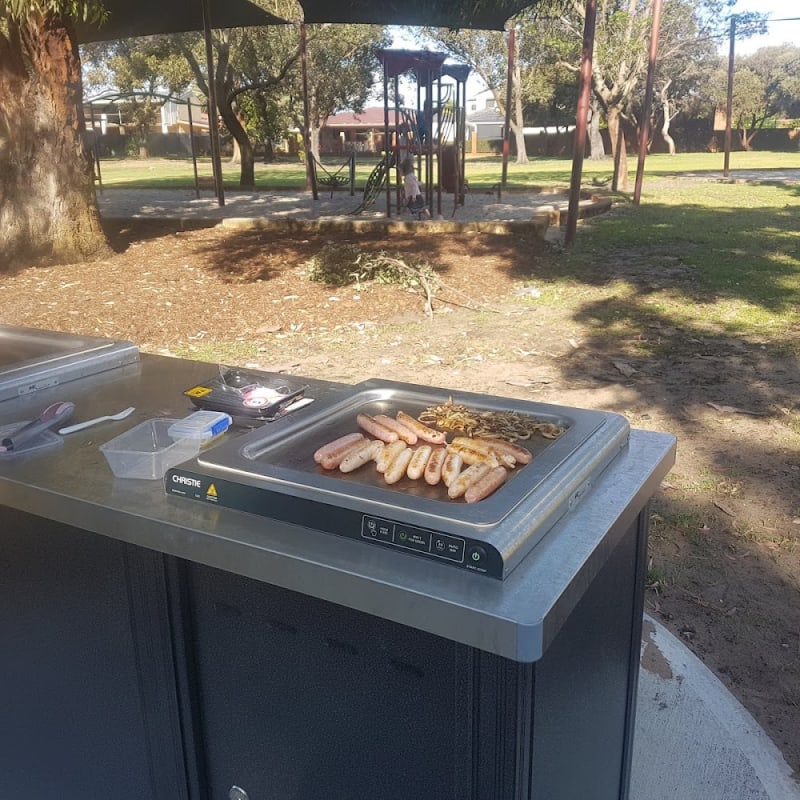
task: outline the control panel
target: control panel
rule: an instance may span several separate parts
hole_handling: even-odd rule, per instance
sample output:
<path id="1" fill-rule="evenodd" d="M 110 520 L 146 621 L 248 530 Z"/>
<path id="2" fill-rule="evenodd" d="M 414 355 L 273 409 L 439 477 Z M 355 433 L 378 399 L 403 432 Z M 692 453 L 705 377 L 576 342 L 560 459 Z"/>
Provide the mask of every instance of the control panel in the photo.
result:
<path id="1" fill-rule="evenodd" d="M 398 521 L 336 506 L 324 505 L 311 500 L 275 492 L 175 467 L 167 471 L 165 478 L 165 491 L 169 494 L 282 520 L 368 543 L 392 548 L 502 580 L 503 576 L 503 560 L 499 551 L 488 543 L 411 525 Z"/>
<path id="2" fill-rule="evenodd" d="M 366 515 L 362 516 L 361 537 L 371 541 L 412 551 L 416 553 L 444 560 L 471 570 L 502 578 L 502 572 L 496 572 L 498 567 L 502 570 L 499 554 L 492 552 L 485 544 L 470 541 L 465 538 L 417 527 L 375 516 Z"/>

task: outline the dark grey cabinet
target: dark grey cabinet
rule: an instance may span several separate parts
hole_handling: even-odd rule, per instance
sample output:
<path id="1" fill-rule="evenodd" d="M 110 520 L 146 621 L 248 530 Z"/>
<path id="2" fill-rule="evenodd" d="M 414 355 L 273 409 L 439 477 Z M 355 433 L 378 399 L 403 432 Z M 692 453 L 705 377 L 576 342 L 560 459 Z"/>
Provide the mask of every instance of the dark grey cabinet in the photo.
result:
<path id="1" fill-rule="evenodd" d="M 139 800 L 170 798 L 224 799 L 236 785 L 252 800 L 428 799 L 625 798 L 637 676 L 646 529 L 645 509 L 628 525 L 575 608 L 561 622 L 541 660 L 521 663 L 324 600 L 3 507 L 0 511 L 0 715 L 0 796 L 53 800 L 105 797 Z"/>

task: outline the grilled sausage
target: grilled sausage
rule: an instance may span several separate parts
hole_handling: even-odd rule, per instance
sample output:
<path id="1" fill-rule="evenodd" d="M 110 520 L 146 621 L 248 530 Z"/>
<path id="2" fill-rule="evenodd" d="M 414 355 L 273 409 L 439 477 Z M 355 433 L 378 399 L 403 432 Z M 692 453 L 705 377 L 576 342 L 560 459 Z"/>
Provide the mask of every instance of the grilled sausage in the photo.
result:
<path id="1" fill-rule="evenodd" d="M 456 452 L 447 451 L 441 470 L 441 479 L 448 488 L 455 479 L 456 479 L 463 466 L 463 460 L 460 454 Z"/>
<path id="2" fill-rule="evenodd" d="M 505 440 L 489 437 L 477 437 L 474 441 L 486 443 L 490 449 L 500 454 L 506 454 L 520 464 L 528 464 L 532 459 L 532 453 L 528 450 L 514 443 Z M 513 466 L 512 463 L 507 466 Z"/>
<path id="3" fill-rule="evenodd" d="M 360 428 L 376 438 L 388 443 L 395 441 L 399 438 L 397 433 L 378 422 L 372 417 L 364 413 L 357 414 L 357 423 Z"/>
<path id="4" fill-rule="evenodd" d="M 407 448 L 406 442 L 400 440 L 393 442 L 384 444 L 382 450 L 376 458 L 376 470 L 380 473 L 384 473 L 393 459 L 403 450 Z"/>
<path id="5" fill-rule="evenodd" d="M 465 491 L 464 498 L 467 503 L 472 503 L 477 502 L 487 497 L 499 488 L 505 481 L 508 475 L 507 470 L 501 466 L 488 471 L 469 486 Z"/>
<path id="6" fill-rule="evenodd" d="M 501 462 L 496 453 L 490 449 L 487 445 L 465 437 L 457 437 L 447 446 L 449 451 L 457 453 L 462 457 L 464 463 L 468 465 L 473 465 L 479 463 L 483 463 L 492 468 L 500 465 Z"/>
<path id="7" fill-rule="evenodd" d="M 447 450 L 443 447 L 434 447 L 425 466 L 424 479 L 426 483 L 433 486 L 438 484 L 442 478 L 442 467 L 447 455 Z"/>
<path id="8" fill-rule="evenodd" d="M 384 414 L 379 414 L 374 416 L 374 420 L 390 430 L 395 431 L 400 439 L 411 445 L 417 444 L 418 438 L 417 434 L 412 430 L 397 420 Z"/>
<path id="9" fill-rule="evenodd" d="M 413 449 L 406 447 L 394 458 L 384 472 L 384 479 L 386 483 L 391 485 L 397 482 L 406 475 L 408 465 L 413 455 Z"/>
<path id="10" fill-rule="evenodd" d="M 398 411 L 396 417 L 399 422 L 414 432 L 420 440 L 433 444 L 444 444 L 446 440 L 446 433 L 433 429 L 416 419 L 402 411 Z"/>
<path id="11" fill-rule="evenodd" d="M 456 499 L 460 497 L 479 479 L 491 471 L 491 467 L 484 463 L 474 463 L 458 475 L 456 479 L 451 483 L 448 489 L 448 496 L 452 499 Z"/>
<path id="12" fill-rule="evenodd" d="M 415 449 L 410 462 L 407 468 L 407 474 L 410 479 L 415 480 L 421 478 L 425 470 L 429 458 L 432 452 L 432 448 L 429 444 L 424 444 Z"/>
<path id="13" fill-rule="evenodd" d="M 314 454 L 314 461 L 325 469 L 335 469 L 350 449 L 365 441 L 365 437 L 361 433 L 355 432 L 343 436 L 320 447 Z"/>
<path id="14" fill-rule="evenodd" d="M 339 470 L 344 473 L 352 472 L 375 458 L 383 448 L 383 443 L 378 440 L 366 440 L 349 451 L 339 464 Z"/>

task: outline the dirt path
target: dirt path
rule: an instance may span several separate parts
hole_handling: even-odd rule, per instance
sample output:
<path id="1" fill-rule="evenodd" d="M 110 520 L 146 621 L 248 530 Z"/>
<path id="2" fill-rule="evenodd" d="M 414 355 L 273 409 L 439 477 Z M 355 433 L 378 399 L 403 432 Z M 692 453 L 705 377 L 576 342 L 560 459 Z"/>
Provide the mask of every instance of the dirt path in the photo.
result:
<path id="1" fill-rule="evenodd" d="M 441 284 L 429 319 L 419 290 L 368 281 L 343 287 L 310 282 L 308 262 L 331 237 L 213 229 L 177 232 L 168 225 L 145 224 L 117 232 L 118 255 L 102 264 L 33 268 L 2 276 L 5 295 L 16 299 L 3 313 L 3 322 L 132 339 L 145 351 L 236 363 L 349 382 L 378 377 L 619 412 L 635 427 L 671 432 L 679 437 L 678 462 L 653 502 L 647 605 L 709 665 L 763 725 L 795 770 L 800 768 L 800 428 L 798 341 L 745 341 L 711 329 L 681 329 L 647 305 L 648 292 L 669 289 L 690 295 L 691 275 L 677 267 L 649 274 L 647 253 L 619 254 L 594 286 L 550 281 L 551 253 L 539 240 L 515 236 L 417 236 L 406 240 L 360 237 L 354 244 L 368 252 L 386 249 L 434 263 Z M 613 284 L 620 279 L 642 287 L 634 301 L 615 296 Z"/>

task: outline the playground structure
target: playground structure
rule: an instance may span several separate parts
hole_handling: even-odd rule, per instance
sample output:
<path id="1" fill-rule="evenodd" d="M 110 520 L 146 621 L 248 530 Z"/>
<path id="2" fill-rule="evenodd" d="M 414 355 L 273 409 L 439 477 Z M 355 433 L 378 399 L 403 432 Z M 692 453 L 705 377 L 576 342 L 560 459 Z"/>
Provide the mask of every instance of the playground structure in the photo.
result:
<path id="1" fill-rule="evenodd" d="M 391 217 L 393 207 L 399 215 L 403 207 L 401 165 L 407 158 L 412 160 L 429 209 L 442 215 L 442 192 L 452 193 L 454 198 L 453 215 L 459 205 L 463 205 L 467 186 L 464 176 L 465 150 L 466 82 L 470 69 L 467 65 L 444 64 L 446 55 L 425 50 L 382 49 L 377 52 L 383 68 L 384 106 L 384 155 L 368 178 L 362 202 L 352 213 L 358 214 L 376 202 L 381 191 L 385 189 L 387 217 Z M 414 79 L 415 106 L 398 105 L 400 78 L 404 75 Z M 390 85 L 394 102 L 390 104 Z M 394 175 L 393 186 L 389 180 Z"/>

